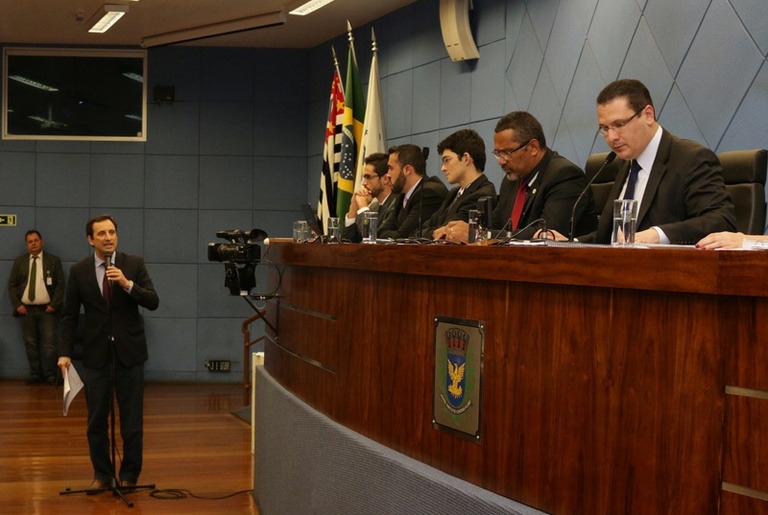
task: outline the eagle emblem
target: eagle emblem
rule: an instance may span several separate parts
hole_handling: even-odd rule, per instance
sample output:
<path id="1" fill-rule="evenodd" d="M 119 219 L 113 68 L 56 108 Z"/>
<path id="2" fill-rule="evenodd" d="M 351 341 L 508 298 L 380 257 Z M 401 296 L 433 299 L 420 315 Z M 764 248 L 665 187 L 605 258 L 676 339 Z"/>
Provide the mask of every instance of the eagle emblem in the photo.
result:
<path id="1" fill-rule="evenodd" d="M 460 408 L 463 404 L 466 391 L 466 365 L 467 351 L 469 340 L 469 335 L 463 330 L 456 328 L 451 328 L 445 333 L 447 352 L 446 366 L 447 364 L 445 387 L 448 393 L 447 400 L 454 408 Z"/>
<path id="2" fill-rule="evenodd" d="M 463 394 L 463 389 L 460 383 L 461 383 L 464 377 L 464 374 L 466 363 L 459 365 L 452 363 L 450 359 L 447 360 L 448 374 L 450 380 L 447 388 L 449 393 L 456 398 L 460 398 Z"/>

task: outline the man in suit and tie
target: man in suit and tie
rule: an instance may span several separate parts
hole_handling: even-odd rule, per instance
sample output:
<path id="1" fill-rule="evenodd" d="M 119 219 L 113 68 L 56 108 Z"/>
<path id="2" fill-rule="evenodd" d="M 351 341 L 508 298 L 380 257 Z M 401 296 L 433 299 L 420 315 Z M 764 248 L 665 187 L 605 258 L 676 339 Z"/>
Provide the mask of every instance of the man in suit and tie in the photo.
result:
<path id="1" fill-rule="evenodd" d="M 485 143 L 476 131 L 469 129 L 462 129 L 452 134 L 439 143 L 437 148 L 442 160 L 441 170 L 446 176 L 447 183 L 459 185 L 450 191 L 439 209 L 423 225 L 422 232 L 425 236 L 443 240 L 446 236 L 446 227 L 449 222 L 460 220 L 467 221 L 469 210 L 476 209 L 477 203 L 480 198 L 489 196 L 495 199 L 496 193 L 493 183 L 489 181 L 484 172 L 486 157 Z"/>
<path id="2" fill-rule="evenodd" d="M 57 346 L 56 335 L 59 313 L 63 304 L 65 283 L 63 269 L 60 259 L 54 255 L 43 251 L 43 240 L 38 230 L 31 230 L 26 233 L 25 239 L 28 252 L 15 260 L 9 277 L 8 290 L 9 297 L 14 310 L 13 315 L 21 320 L 22 333 L 29 366 L 28 384 L 46 382 L 57 385 Z"/>
<path id="3" fill-rule="evenodd" d="M 362 188 L 353 195 L 348 213 L 345 218 L 345 225 L 342 231 L 342 239 L 359 244 L 362 240 L 362 226 L 364 219 L 364 213 L 369 210 L 378 212 L 379 225 L 390 224 L 396 213 L 394 206 L 401 196 L 393 193 L 390 180 L 387 174 L 388 168 L 388 155 L 384 153 L 374 153 L 366 157 L 364 161 L 365 165 L 363 173 Z"/>
<path id="4" fill-rule="evenodd" d="M 388 171 L 394 194 L 403 194 L 400 201 L 395 204 L 396 216 L 391 222 L 379 224 L 378 237 L 395 239 L 427 236 L 420 233 L 420 225 L 439 209 L 447 193 L 447 189 L 439 178 L 426 175 L 426 156 L 428 149 L 424 149 L 412 144 L 405 144 L 389 148 Z"/>
<path id="5" fill-rule="evenodd" d="M 82 356 L 82 370 L 88 413 L 87 428 L 90 456 L 94 470 L 94 480 L 90 487 L 96 491 L 113 486 L 113 478 L 124 487 L 135 486 L 142 468 L 143 442 L 143 366 L 148 357 L 147 346 L 142 317 L 138 307 L 153 310 L 157 309 L 159 300 L 142 258 L 116 251 L 118 242 L 116 221 L 109 215 L 100 215 L 89 220 L 86 226 L 88 242 L 95 250 L 94 254 L 71 266 L 65 297 L 58 365 L 64 374 L 71 363 L 72 351 L 81 305 L 85 313 L 85 332 Z M 122 461 L 116 478 L 116 466 L 111 463 L 108 423 L 113 397 L 113 386 L 119 409 L 120 429 L 123 442 Z"/>
<path id="6" fill-rule="evenodd" d="M 577 198 L 586 186 L 584 173 L 579 167 L 548 147 L 541 123 L 531 114 L 524 111 L 516 111 L 503 116 L 497 123 L 494 133 L 494 154 L 504 174 L 498 199 L 492 214 L 492 230 L 509 233 L 520 239 L 529 239 L 544 226 L 549 230 L 554 229 L 568 234 L 571 214 Z M 591 193 L 587 192 L 577 207 L 575 214 L 575 233 L 580 234 L 595 230 L 597 220 Z M 446 237 L 453 241 L 467 242 L 467 226 L 465 222 L 453 222 L 448 226 Z"/>
<path id="7" fill-rule="evenodd" d="M 693 245 L 710 233 L 735 230 L 735 214 L 733 205 L 724 187 L 721 165 L 715 153 L 698 143 L 676 137 L 661 127 L 656 120 L 655 110 L 649 91 L 639 80 L 623 79 L 608 84 L 600 93 L 597 99 L 598 130 L 619 158 L 625 160 L 619 171 L 595 233 L 579 237 L 584 242 L 609 243 L 611 238 L 613 200 L 633 198 L 639 201 L 635 243 L 689 244 Z"/>

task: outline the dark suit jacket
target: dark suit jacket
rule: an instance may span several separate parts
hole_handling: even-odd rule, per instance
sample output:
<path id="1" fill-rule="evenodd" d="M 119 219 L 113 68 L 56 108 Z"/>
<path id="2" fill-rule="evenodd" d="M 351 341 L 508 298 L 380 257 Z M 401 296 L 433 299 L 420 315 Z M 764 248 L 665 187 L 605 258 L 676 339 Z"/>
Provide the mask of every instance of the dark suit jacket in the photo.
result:
<path id="1" fill-rule="evenodd" d="M 402 208 L 402 198 L 394 206 L 397 211 L 395 219 L 388 223 L 379 225 L 378 238 L 390 238 L 394 239 L 411 237 L 417 235 L 419 226 L 419 219 L 423 221 L 429 219 L 435 211 L 439 209 L 448 192 L 447 188 L 439 178 L 434 176 L 424 176 L 421 184 L 417 186 L 406 207 Z M 427 237 L 426 233 L 421 236 Z"/>
<path id="2" fill-rule="evenodd" d="M 576 200 L 586 186 L 585 175 L 579 167 L 548 147 L 538 166 L 532 173 L 538 175 L 531 186 L 526 198 L 518 229 L 522 228 L 541 217 L 545 220 L 548 229 L 553 229 L 567 236 L 570 232 L 570 219 Z M 500 230 L 508 225 L 519 185 L 519 180 L 511 181 L 504 177 L 496 207 L 493 212 L 493 229 Z M 575 235 L 584 234 L 595 230 L 597 223 L 591 191 L 587 191 L 577 207 L 575 215 Z M 517 238 L 528 239 L 541 227 L 535 225 L 517 234 Z"/>
<path id="3" fill-rule="evenodd" d="M 695 142 L 678 138 L 664 129 L 659 147 L 638 212 L 637 232 L 657 226 L 664 232 L 672 244 L 694 244 L 709 233 L 722 231 L 735 231 L 735 210 L 724 186 L 721 166 L 717 157 L 712 151 Z M 586 242 L 609 243 L 612 229 L 612 217 L 613 201 L 619 197 L 629 171 L 629 162 L 625 162 L 620 169 L 609 197 L 600 219 L 596 235 L 589 235 L 579 239 Z"/>
<path id="4" fill-rule="evenodd" d="M 489 181 L 485 174 L 481 174 L 478 178 L 469 185 L 458 200 L 455 199 L 461 187 L 455 187 L 450 191 L 440 207 L 422 226 L 422 236 L 431 238 L 434 231 L 452 221 L 460 220 L 467 221 L 469 210 L 476 209 L 478 200 L 482 197 L 487 196 L 496 197 L 496 192 L 495 187 L 491 181 Z"/>
<path id="5" fill-rule="evenodd" d="M 43 275 L 50 300 L 49 304 L 56 312 L 60 312 L 63 305 L 64 295 L 65 281 L 63 269 L 60 259 L 54 255 L 43 251 L 42 270 Z M 28 253 L 15 259 L 12 268 L 9 279 L 8 288 L 9 297 L 13 307 L 13 316 L 18 316 L 17 308 L 22 304 L 21 298 L 27 285 L 29 272 L 30 255 Z M 47 277 L 51 277 L 51 285 L 47 284 Z"/>
<path id="6" fill-rule="evenodd" d="M 110 313 L 96 278 L 95 259 L 92 255 L 71 266 L 66 292 L 61 327 L 62 332 L 59 353 L 62 357 L 71 357 L 76 334 L 81 304 L 85 312 L 85 331 L 82 361 L 89 368 L 99 368 L 105 366 L 108 358 Z M 139 312 L 139 306 L 152 310 L 158 309 L 159 300 L 142 257 L 117 252 L 114 256 L 114 265 L 122 271 L 126 278 L 134 282 L 130 295 L 118 285 L 113 283 L 111 302 L 111 324 L 117 358 L 126 367 L 136 366 L 146 361 L 148 356 L 143 320 Z"/>
<path id="7" fill-rule="evenodd" d="M 378 212 L 379 228 L 386 223 L 391 223 L 390 219 L 394 218 L 396 212 L 395 205 L 397 201 L 402 202 L 402 195 L 391 193 L 385 200 L 383 204 L 376 203 L 374 210 L 374 203 L 371 204 L 370 209 Z M 356 215 L 356 222 L 349 226 L 345 226 L 342 230 L 342 239 L 355 243 L 360 243 L 362 240 L 361 229 L 363 222 L 363 213 Z"/>

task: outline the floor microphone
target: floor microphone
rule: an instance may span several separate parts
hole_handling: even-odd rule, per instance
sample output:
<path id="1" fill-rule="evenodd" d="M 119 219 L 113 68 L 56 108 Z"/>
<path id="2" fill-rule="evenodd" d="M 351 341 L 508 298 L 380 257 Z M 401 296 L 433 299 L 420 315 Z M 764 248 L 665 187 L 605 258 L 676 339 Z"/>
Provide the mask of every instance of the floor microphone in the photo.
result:
<path id="1" fill-rule="evenodd" d="M 569 241 L 573 243 L 574 239 L 575 215 L 576 209 L 579 203 L 597 177 L 598 177 L 605 167 L 615 159 L 616 153 L 612 151 L 606 156 L 606 158 L 600 167 L 588 182 L 585 188 L 581 192 L 574 203 L 570 219 L 570 226 Z"/>

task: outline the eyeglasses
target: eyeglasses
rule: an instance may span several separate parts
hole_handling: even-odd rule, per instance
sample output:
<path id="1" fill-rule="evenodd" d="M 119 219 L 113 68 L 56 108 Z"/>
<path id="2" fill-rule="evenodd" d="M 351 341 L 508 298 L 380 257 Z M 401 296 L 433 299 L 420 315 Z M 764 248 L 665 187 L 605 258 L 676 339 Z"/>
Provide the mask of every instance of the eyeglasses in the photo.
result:
<path id="1" fill-rule="evenodd" d="M 605 136 L 609 130 L 615 130 L 613 131 L 618 132 L 622 129 L 642 112 L 643 112 L 644 108 L 641 108 L 632 116 L 624 121 L 618 122 L 613 125 L 609 126 L 599 126 L 598 130 L 597 132 L 601 135 Z"/>
<path id="2" fill-rule="evenodd" d="M 363 179 L 369 181 L 374 179 L 379 178 L 379 176 L 375 174 L 373 175 L 365 174 L 361 177 L 363 177 Z"/>
<path id="3" fill-rule="evenodd" d="M 492 153 L 497 159 L 501 159 L 508 160 L 512 155 L 512 154 L 525 147 L 533 140 L 528 140 L 528 141 L 516 148 L 511 150 L 501 149 L 503 150 L 493 150 Z"/>

